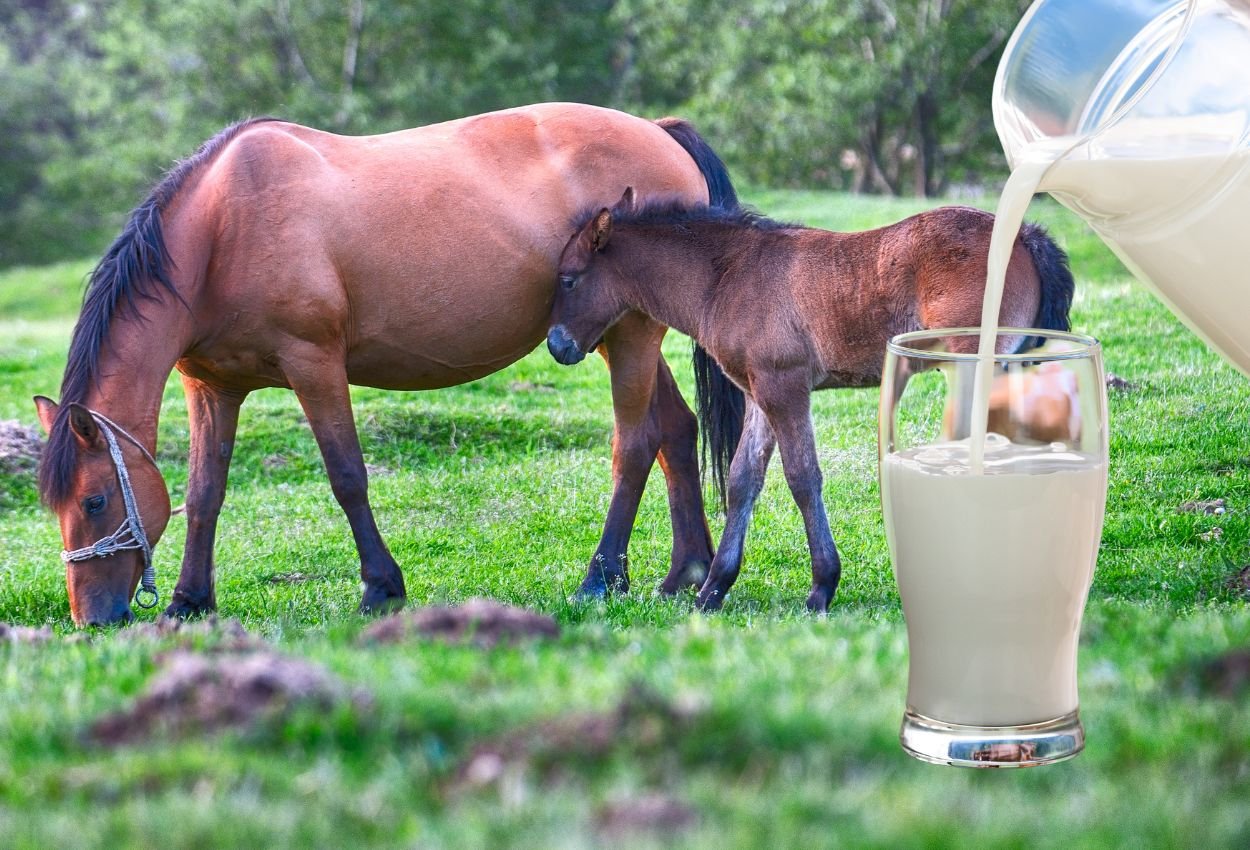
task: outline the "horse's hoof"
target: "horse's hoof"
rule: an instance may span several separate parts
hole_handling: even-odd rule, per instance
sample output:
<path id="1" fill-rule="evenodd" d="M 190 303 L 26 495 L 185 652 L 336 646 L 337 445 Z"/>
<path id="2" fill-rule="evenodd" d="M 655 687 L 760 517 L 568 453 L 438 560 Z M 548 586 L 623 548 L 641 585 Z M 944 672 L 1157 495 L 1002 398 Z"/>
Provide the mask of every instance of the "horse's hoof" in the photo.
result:
<path id="1" fill-rule="evenodd" d="M 406 596 L 402 593 L 398 594 L 382 589 L 369 588 L 365 592 L 359 608 L 361 614 L 367 616 L 379 616 L 389 614 L 402 609 L 406 603 Z"/>
<path id="2" fill-rule="evenodd" d="M 185 620 L 213 613 L 218 609 L 214 599 L 198 601 L 182 596 L 176 592 L 173 599 L 163 612 L 163 616 L 176 619 Z"/>

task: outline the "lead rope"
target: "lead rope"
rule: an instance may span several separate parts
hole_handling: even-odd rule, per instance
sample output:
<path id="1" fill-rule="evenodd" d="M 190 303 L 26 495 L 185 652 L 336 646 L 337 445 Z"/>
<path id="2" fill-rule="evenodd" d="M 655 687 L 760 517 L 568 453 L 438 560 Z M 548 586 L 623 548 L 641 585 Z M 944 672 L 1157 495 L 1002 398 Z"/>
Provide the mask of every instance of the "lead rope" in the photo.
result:
<path id="1" fill-rule="evenodd" d="M 101 539 L 90 546 L 71 551 L 63 550 L 60 556 L 63 562 L 67 563 L 109 556 L 119 551 L 137 549 L 142 550 L 144 565 L 140 586 L 135 592 L 134 603 L 145 609 L 154 607 L 160 600 L 155 583 L 155 572 L 151 550 L 137 506 L 127 467 L 114 433 L 114 429 L 139 449 L 147 460 L 156 465 L 153 457 L 141 443 L 120 426 L 104 415 L 93 410 L 89 411 L 104 435 L 120 482 L 127 517 L 114 533 Z M 150 601 L 144 602 L 143 594 L 150 596 Z"/>

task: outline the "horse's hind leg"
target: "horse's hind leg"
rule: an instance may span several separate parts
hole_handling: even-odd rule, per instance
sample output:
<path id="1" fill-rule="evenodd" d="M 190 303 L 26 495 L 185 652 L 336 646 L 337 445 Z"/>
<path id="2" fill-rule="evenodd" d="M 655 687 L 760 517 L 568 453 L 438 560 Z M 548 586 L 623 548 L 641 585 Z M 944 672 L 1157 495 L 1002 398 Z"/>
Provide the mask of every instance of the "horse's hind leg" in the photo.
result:
<path id="1" fill-rule="evenodd" d="M 365 585 L 361 606 L 362 613 L 382 613 L 402 606 L 406 597 L 403 576 L 381 537 L 368 499 L 366 471 L 353 417 L 344 361 L 341 352 L 329 353 L 317 349 L 306 357 L 296 359 L 284 358 L 284 371 L 302 406 L 321 451 L 334 495 L 347 516 L 361 560 L 361 577 Z"/>
<path id="2" fill-rule="evenodd" d="M 214 546 L 217 523 L 224 496 L 237 426 L 240 405 L 247 395 L 216 388 L 184 375 L 182 379 L 189 415 L 191 446 L 186 502 L 187 532 L 181 571 L 165 615 L 183 617 L 214 611 L 216 607 L 214 584 Z"/>
<path id="3" fill-rule="evenodd" d="M 722 606 L 726 595 L 738 576 L 743 558 L 745 538 L 755 502 L 764 484 L 766 471 L 776 443 L 774 434 L 762 411 L 748 398 L 745 414 L 743 432 L 730 466 L 728 485 L 726 525 L 706 580 L 696 598 L 696 606 L 705 611 L 717 610 Z"/>
<path id="4" fill-rule="evenodd" d="M 712 542 L 705 514 L 700 483 L 697 448 L 697 419 L 682 397 L 666 362 L 661 358 L 658 365 L 657 381 L 652 404 L 653 415 L 658 417 L 661 437 L 659 459 L 666 478 L 673 535 L 673 541 L 670 571 L 660 586 L 661 595 L 673 595 L 687 587 L 699 588 L 707 576 L 713 556 Z"/>
<path id="5" fill-rule="evenodd" d="M 822 498 L 822 475 L 819 467 L 810 414 L 810 392 L 806 386 L 807 370 L 801 370 L 802 374 L 787 380 L 770 381 L 767 387 L 757 392 L 757 399 L 775 432 L 788 485 L 803 517 L 812 561 L 812 587 L 806 603 L 809 610 L 820 612 L 826 611 L 835 594 L 841 572 L 840 560 L 831 532 Z"/>

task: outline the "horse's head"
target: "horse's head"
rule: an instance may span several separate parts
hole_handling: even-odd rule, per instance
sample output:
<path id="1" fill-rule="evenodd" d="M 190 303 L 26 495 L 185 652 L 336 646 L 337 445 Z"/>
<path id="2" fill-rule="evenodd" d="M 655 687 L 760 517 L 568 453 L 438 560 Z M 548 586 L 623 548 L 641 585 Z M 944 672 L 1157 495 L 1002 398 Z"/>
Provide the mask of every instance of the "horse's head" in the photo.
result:
<path id="1" fill-rule="evenodd" d="M 72 617 L 77 626 L 100 626 L 134 619 L 129 604 L 141 579 L 151 550 L 160 538 L 172 513 L 166 484 L 147 450 L 111 421 L 74 402 L 63 408 L 49 399 L 37 396 L 35 401 L 41 423 L 49 436 L 40 476 L 43 499 L 58 515 L 63 544 L 67 586 Z"/>
<path id="2" fill-rule="evenodd" d="M 548 342 L 549 351 L 558 362 L 568 366 L 579 362 L 600 343 L 605 332 L 629 310 L 618 285 L 619 276 L 608 250 L 614 217 L 633 209 L 634 191 L 630 186 L 615 207 L 599 209 L 571 238 L 563 250 L 558 263 L 558 283 L 552 310 Z"/>

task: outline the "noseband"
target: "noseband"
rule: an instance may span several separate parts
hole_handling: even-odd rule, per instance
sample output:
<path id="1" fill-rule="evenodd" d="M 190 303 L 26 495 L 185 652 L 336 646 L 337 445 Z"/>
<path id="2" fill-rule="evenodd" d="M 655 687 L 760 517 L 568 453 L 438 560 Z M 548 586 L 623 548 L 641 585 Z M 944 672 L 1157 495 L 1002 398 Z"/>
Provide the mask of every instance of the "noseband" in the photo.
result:
<path id="1" fill-rule="evenodd" d="M 149 462 L 156 466 L 154 458 L 138 440 L 103 414 L 90 410 L 91 415 L 104 435 L 108 445 L 110 457 L 115 467 L 121 487 L 126 512 L 126 516 L 116 532 L 97 541 L 90 546 L 70 551 L 62 550 L 60 558 L 66 564 L 110 556 L 119 551 L 137 549 L 143 551 L 144 567 L 140 585 L 135 594 L 135 603 L 145 609 L 154 607 L 159 601 L 151 550 L 137 506 L 127 467 L 121 452 L 114 430 L 138 448 Z M 143 601 L 143 594 L 150 595 L 150 602 Z"/>

